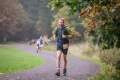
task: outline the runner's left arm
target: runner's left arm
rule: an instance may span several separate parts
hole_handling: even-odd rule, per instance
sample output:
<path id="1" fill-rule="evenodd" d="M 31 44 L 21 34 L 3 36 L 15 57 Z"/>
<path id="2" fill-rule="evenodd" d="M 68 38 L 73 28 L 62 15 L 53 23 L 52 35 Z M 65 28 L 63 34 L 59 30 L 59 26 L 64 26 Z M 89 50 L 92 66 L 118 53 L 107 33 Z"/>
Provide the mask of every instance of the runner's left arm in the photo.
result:
<path id="1" fill-rule="evenodd" d="M 66 30 L 67 28 L 68 35 L 65 36 L 67 37 L 65 38 L 70 39 L 74 37 L 73 33 L 70 28 L 67 27 Z"/>

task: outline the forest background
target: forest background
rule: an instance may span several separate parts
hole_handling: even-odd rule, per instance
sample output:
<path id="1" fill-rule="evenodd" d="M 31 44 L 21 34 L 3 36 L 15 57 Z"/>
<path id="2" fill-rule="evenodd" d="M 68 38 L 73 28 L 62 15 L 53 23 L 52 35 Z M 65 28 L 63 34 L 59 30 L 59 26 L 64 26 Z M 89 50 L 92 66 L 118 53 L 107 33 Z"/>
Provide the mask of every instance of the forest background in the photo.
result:
<path id="1" fill-rule="evenodd" d="M 16 41 L 14 42 L 20 41 L 24 41 L 27 37 L 27 40 L 38 39 L 40 36 L 47 37 L 49 40 L 52 36 L 52 30 L 57 26 L 57 22 L 58 18 L 63 17 L 65 18 L 66 25 L 71 28 L 74 33 L 74 38 L 70 41 L 72 42 L 72 46 L 70 48 L 70 54 L 75 54 L 76 56 L 87 55 L 87 56 L 100 61 L 105 64 L 103 65 L 102 63 L 102 68 L 100 74 L 95 77 L 92 78 L 95 80 L 119 80 L 120 78 L 120 35 L 120 30 L 119 26 L 120 22 L 120 1 L 118 0 L 112 1 L 114 0 L 50 0 L 43 0 L 45 1 L 39 0 L 0 0 L 0 43 L 1 43 L 5 41 Z M 74 49 L 76 49 L 77 53 L 71 53 L 75 51 Z M 54 10 L 57 9 L 59 10 Z"/>

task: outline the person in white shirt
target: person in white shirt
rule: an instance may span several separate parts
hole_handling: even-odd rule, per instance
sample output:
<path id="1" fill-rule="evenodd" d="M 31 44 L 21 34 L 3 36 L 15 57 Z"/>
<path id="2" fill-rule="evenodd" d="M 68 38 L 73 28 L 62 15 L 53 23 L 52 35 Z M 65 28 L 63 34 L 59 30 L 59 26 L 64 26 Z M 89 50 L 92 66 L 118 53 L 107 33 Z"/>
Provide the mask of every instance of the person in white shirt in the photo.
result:
<path id="1" fill-rule="evenodd" d="M 36 43 L 37 49 L 36 53 L 37 52 L 38 54 L 39 49 L 41 53 L 44 42 L 42 37 L 41 35 L 40 39 L 38 39 Z"/>

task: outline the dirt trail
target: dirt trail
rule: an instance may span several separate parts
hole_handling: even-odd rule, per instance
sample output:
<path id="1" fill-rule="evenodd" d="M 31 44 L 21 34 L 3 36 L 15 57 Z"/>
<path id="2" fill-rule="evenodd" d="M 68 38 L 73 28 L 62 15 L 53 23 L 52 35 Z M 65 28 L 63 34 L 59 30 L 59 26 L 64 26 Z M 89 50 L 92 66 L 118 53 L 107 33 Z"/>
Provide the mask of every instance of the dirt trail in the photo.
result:
<path id="1" fill-rule="evenodd" d="M 93 76 L 100 70 L 100 66 L 92 62 L 78 58 L 70 56 L 66 57 L 68 58 L 67 71 L 67 76 L 59 76 L 60 77 L 55 76 L 56 64 L 55 65 L 56 58 L 56 54 L 52 52 L 46 51 L 43 50 L 41 53 L 36 53 L 36 49 L 34 47 L 24 44 L 16 44 L 12 45 L 19 49 L 30 53 L 32 54 L 36 54 L 36 55 L 40 56 L 46 60 L 46 63 L 41 66 L 39 66 L 35 68 L 29 70 L 13 73 L 0 76 L 0 80 L 84 80 L 89 77 Z M 61 65 L 61 75 L 62 75 L 62 71 L 63 65 Z"/>

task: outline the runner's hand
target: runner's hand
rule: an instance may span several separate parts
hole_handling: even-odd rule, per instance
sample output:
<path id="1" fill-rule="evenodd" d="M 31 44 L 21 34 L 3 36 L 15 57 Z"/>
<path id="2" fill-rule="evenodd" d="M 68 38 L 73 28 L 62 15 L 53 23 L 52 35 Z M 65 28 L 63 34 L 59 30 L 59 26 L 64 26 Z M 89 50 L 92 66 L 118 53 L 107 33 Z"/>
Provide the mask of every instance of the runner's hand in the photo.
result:
<path id="1" fill-rule="evenodd" d="M 62 35 L 62 38 L 66 38 L 66 35 Z"/>

